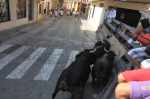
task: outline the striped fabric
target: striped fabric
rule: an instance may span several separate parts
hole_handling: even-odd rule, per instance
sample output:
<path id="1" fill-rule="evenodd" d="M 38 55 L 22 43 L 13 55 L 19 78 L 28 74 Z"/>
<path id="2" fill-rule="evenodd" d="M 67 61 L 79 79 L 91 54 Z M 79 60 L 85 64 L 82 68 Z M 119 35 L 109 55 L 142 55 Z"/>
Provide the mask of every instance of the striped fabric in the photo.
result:
<path id="1" fill-rule="evenodd" d="M 145 54 L 145 51 L 146 47 L 139 47 L 141 48 L 137 48 L 131 49 L 128 53 L 128 54 L 140 62 L 144 61 L 145 59 L 149 59 L 150 57 L 146 52 Z"/>

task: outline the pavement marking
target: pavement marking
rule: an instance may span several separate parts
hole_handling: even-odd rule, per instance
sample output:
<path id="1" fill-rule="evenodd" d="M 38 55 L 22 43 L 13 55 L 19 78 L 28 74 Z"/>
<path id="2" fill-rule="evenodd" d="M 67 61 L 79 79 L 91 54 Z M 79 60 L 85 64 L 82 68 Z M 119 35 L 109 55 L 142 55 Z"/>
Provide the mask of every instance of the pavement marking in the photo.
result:
<path id="1" fill-rule="evenodd" d="M 31 54 L 29 58 L 28 58 L 23 62 L 21 62 L 23 63 L 19 65 L 13 72 L 9 74 L 6 78 L 16 79 L 20 79 L 26 72 L 34 63 L 37 59 L 37 58 L 41 56 L 41 54 L 47 49 L 45 48 L 38 48 L 36 51 Z"/>
<path id="2" fill-rule="evenodd" d="M 46 80 L 46 82 L 49 78 L 58 60 L 60 56 L 63 51 L 63 49 L 55 49 L 51 56 L 49 58 L 46 62 L 43 67 L 34 79 L 35 80 Z"/>
<path id="3" fill-rule="evenodd" d="M 7 49 L 11 47 L 13 45 L 4 45 L 0 47 L 0 53 Z"/>
<path id="4" fill-rule="evenodd" d="M 65 68 L 67 68 L 71 63 L 72 62 L 75 60 L 75 56 L 80 52 L 78 51 L 73 50 L 72 52 L 71 50 L 71 53 L 66 66 Z"/>
<path id="5" fill-rule="evenodd" d="M 15 51 L 8 55 L 2 59 L 0 61 L 0 70 L 8 64 L 17 57 L 30 47 L 26 46 L 23 46 L 21 47 Z"/>

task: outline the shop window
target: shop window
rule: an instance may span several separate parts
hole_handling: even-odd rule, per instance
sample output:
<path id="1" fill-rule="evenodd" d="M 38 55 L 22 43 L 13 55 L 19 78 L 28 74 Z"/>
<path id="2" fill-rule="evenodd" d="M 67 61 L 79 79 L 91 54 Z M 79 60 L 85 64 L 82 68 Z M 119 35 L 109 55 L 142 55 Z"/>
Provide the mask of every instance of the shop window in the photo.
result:
<path id="1" fill-rule="evenodd" d="M 18 0 L 16 1 L 17 11 L 17 19 L 25 18 L 26 16 L 26 0 Z"/>
<path id="2" fill-rule="evenodd" d="M 0 23 L 3 22 L 10 21 L 10 17 L 9 6 L 9 0 L 0 0 Z"/>

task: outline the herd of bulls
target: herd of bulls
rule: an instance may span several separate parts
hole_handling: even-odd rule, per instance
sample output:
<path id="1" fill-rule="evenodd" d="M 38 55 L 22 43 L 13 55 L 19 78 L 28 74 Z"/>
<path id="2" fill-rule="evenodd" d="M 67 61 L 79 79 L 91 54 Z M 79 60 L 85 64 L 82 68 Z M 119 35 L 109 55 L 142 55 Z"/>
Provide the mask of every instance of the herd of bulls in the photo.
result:
<path id="1" fill-rule="evenodd" d="M 101 83 L 107 83 L 112 72 L 113 64 L 114 57 L 116 56 L 114 52 L 109 50 L 111 46 L 108 40 L 101 40 L 103 41 L 98 41 L 94 46 L 94 48 L 90 49 L 86 49 L 81 52 L 75 56 L 75 61 L 70 64 L 67 68 L 63 70 L 57 82 L 54 93 L 52 95 L 52 99 L 54 99 L 56 95 L 59 90 L 66 91 L 70 92 L 72 95 L 71 99 L 82 99 L 83 97 L 84 90 L 85 84 L 89 78 L 91 71 L 90 65 L 94 64 L 94 66 L 92 68 L 92 81 L 93 87 L 95 84 L 95 79 L 97 78 L 98 81 L 101 81 Z"/>

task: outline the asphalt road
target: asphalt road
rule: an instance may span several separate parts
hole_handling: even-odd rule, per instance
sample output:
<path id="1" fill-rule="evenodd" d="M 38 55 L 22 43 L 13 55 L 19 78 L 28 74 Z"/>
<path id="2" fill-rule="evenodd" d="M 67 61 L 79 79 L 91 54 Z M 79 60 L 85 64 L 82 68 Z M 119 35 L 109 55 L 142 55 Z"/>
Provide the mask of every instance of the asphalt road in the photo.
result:
<path id="1" fill-rule="evenodd" d="M 17 35 L 4 41 L 0 45 L 0 99 L 50 99 L 56 85 L 57 80 L 60 75 L 61 71 L 69 65 L 74 59 L 75 55 L 81 51 L 81 47 L 84 43 L 84 48 L 93 48 L 93 42 L 87 38 L 87 35 L 92 39 L 95 40 L 96 36 L 95 34 L 89 34 L 93 31 L 85 28 L 89 24 L 82 25 L 80 18 L 75 22 L 74 18 L 68 20 L 66 14 L 63 18 L 53 21 L 53 18 L 49 18 L 40 25 L 35 27 L 28 30 L 23 34 Z M 99 87 L 92 88 L 91 81 L 91 76 L 86 84 L 84 92 L 84 99 L 95 99 L 101 90 L 101 86 Z M 55 99 L 70 99 L 71 97 L 70 93 L 66 92 L 59 91 Z M 87 34 L 85 34 L 84 28 L 86 30 Z M 84 21 L 86 20 L 82 20 L 82 22 Z"/>

